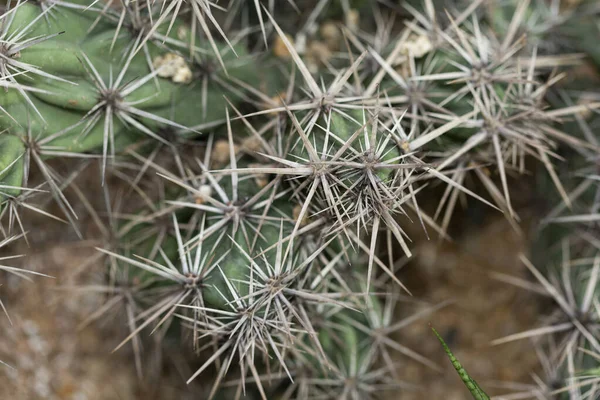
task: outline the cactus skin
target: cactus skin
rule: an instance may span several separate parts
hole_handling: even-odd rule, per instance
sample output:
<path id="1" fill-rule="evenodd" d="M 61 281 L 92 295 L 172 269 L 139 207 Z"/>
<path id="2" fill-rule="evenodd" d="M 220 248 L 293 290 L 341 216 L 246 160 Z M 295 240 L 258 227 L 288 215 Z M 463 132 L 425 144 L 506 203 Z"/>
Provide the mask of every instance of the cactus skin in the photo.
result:
<path id="1" fill-rule="evenodd" d="M 5 134 L 0 134 L 0 172 L 0 185 L 5 185 L 10 187 L 8 188 L 0 188 L 0 192 L 3 196 L 14 196 L 18 195 L 19 191 L 18 187 L 22 186 L 23 176 L 23 165 L 24 161 L 22 156 L 24 151 L 23 144 L 16 136 Z"/>
<path id="2" fill-rule="evenodd" d="M 454 355 L 445 342 L 441 336 L 435 329 L 436 328 L 430 327 L 440 342 L 444 350 L 452 364 L 454 368 L 465 385 L 468 389 L 472 396 L 476 400 L 490 400 L 490 398 L 479 386 L 473 378 L 471 378 L 462 365 Z"/>
<path id="3" fill-rule="evenodd" d="M 25 135 L 29 129 L 38 140 L 54 135 L 54 139 L 45 144 L 76 153 L 97 152 L 102 146 L 105 133 L 103 123 L 97 123 L 83 136 L 79 133 L 86 122 L 84 118 L 98 103 L 97 93 L 89 79 L 89 69 L 82 59 L 84 53 L 107 84 L 109 79 L 115 79 L 122 67 L 122 58 L 127 49 L 136 38 L 122 30 L 111 51 L 111 43 L 116 33 L 114 25 L 102 17 L 91 33 L 86 32 L 96 17 L 92 12 L 86 13 L 69 9 L 61 9 L 59 13 L 53 14 L 49 24 L 43 21 L 41 8 L 33 4 L 19 4 L 12 22 L 8 27 L 7 34 L 11 35 L 34 21 L 34 27 L 27 32 L 25 38 L 55 34 L 58 26 L 65 32 L 27 48 L 18 53 L 18 61 L 29 64 L 51 75 L 66 79 L 68 82 L 31 74 L 15 76 L 16 81 L 39 91 L 28 92 L 31 103 L 41 115 L 53 116 L 42 121 L 30 109 L 15 88 L 0 91 L 0 105 L 8 115 L 0 115 L 0 129 L 8 134 Z M 198 83 L 180 84 L 174 83 L 167 79 L 157 78 L 159 86 L 155 86 L 155 80 L 150 80 L 137 90 L 125 97 L 126 102 L 134 103 L 142 111 L 187 127 L 223 120 L 226 102 L 210 78 L 206 90 Z M 143 137 L 133 126 L 123 126 L 120 119 L 114 118 L 114 146 L 117 152 Z M 228 71 L 230 75 L 242 81 L 253 81 L 255 66 L 240 47 L 236 51 L 243 62 L 239 62 Z M 123 81 L 127 82 L 150 73 L 144 54 L 140 52 L 131 61 Z M 197 111 L 198 104 L 186 100 L 190 98 L 201 99 L 204 89 L 212 104 L 205 116 Z M 2 176 L 0 182 L 7 185 L 20 186 L 19 173 Z M 141 124 L 152 130 L 159 128 L 165 124 L 147 118 L 136 117 Z M 150 57 L 166 54 L 166 50 L 160 48 L 152 43 L 148 43 Z M 235 57 L 230 54 L 223 60 L 230 63 Z M 175 38 L 176 29 L 172 29 L 171 37 Z M 237 102 L 235 96 L 231 96 L 230 101 Z"/>

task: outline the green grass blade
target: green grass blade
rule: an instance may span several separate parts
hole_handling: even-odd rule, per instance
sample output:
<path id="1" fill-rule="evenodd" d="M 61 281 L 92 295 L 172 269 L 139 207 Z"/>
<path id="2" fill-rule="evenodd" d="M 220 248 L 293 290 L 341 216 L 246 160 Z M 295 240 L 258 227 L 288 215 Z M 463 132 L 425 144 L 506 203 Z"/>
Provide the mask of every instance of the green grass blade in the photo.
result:
<path id="1" fill-rule="evenodd" d="M 458 360 L 453 354 L 439 333 L 432 327 L 431 328 L 441 343 L 444 349 L 455 369 L 464 383 L 471 393 L 473 398 L 477 400 L 489 400 L 490 398 L 479 386 L 474 379 L 471 378 Z"/>

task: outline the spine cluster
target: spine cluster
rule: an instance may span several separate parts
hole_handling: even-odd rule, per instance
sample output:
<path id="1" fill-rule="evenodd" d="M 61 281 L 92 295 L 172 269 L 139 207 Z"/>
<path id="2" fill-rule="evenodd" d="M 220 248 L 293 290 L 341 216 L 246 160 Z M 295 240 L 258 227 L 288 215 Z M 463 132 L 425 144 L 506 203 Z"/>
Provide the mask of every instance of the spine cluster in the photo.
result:
<path id="1" fill-rule="evenodd" d="M 597 45 L 590 45 L 588 36 L 600 33 L 593 20 L 600 10 L 594 2 L 520 1 L 466 2 L 455 9 L 435 1 L 403 4 L 404 20 L 386 17 L 401 9 L 384 2 L 321 1 L 306 14 L 299 2 L 268 7 L 266 2 L 232 1 L 228 9 L 207 0 L 132 1 L 42 0 L 8 3 L 0 21 L 0 190 L 3 245 L 28 235 L 24 210 L 63 222 L 82 239 L 87 236 L 78 209 L 91 214 L 103 236 L 94 262 L 106 270 L 101 288 L 112 297 L 87 323 L 100 319 L 117 308 L 125 311 L 129 332 L 118 347 L 133 345 L 138 373 L 144 375 L 143 341 L 151 334 L 162 339 L 174 335 L 203 361 L 187 382 L 207 375 L 209 398 L 368 399 L 411 386 L 397 379 L 398 359 L 440 369 L 435 363 L 394 339 L 397 332 L 411 322 L 434 318 L 447 303 L 433 304 L 398 322 L 393 313 L 412 292 L 398 277 L 398 260 L 414 256 L 410 232 L 422 229 L 430 240 L 449 240 L 456 209 L 479 202 L 504 215 L 516 231 L 524 235 L 510 182 L 533 172 L 550 211 L 540 223 L 531 257 L 520 257 L 536 282 L 505 276 L 503 280 L 551 296 L 557 307 L 526 331 L 495 340 L 495 344 L 531 338 L 546 358 L 552 384 L 539 380 L 506 398 L 595 398 L 599 392 L 600 323 L 599 134 L 600 93 L 578 79 L 576 70 L 599 61 Z M 107 210 L 95 210 L 73 180 L 83 166 L 97 164 Z M 453 362 L 475 398 L 489 398 L 452 355 Z M 296 27 L 283 23 L 288 8 L 306 15 L 305 25 Z M 56 160 L 70 160 L 68 175 L 54 167 Z M 2 270 L 25 276 L 26 270 L 1 266 Z M 338 23 L 323 22 L 327 13 L 339 17 Z M 76 192 L 78 203 L 64 193 Z M 374 27 L 368 33 L 361 23 Z"/>

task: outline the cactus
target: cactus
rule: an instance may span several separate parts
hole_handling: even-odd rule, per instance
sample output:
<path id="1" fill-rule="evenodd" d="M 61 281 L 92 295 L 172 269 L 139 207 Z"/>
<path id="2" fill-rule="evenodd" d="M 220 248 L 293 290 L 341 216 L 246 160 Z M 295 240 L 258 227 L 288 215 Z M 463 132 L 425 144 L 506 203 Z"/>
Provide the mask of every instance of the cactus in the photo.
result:
<path id="1" fill-rule="evenodd" d="M 412 18 L 398 34 L 379 6 L 365 2 L 318 2 L 295 38 L 275 4 L 233 2 L 229 14 L 221 15 L 220 5 L 204 0 L 156 3 L 73 0 L 10 3 L 0 18 L 0 218 L 3 233 L 12 241 L 17 227 L 27 240 L 23 209 L 66 223 L 81 239 L 87 235 L 78 219 L 81 212 L 90 214 L 102 236 L 96 257 L 73 273 L 74 278 L 95 262 L 104 267 L 104 283 L 92 287 L 113 297 L 81 324 L 89 324 L 121 308 L 129 331 L 115 348 L 132 345 L 138 376 L 145 376 L 143 344 L 149 334 L 188 346 L 201 362 L 186 383 L 213 374 L 207 389 L 209 398 L 377 398 L 382 392 L 409 389 L 410 382 L 398 382 L 392 353 L 439 371 L 437 364 L 391 338 L 399 329 L 444 307 L 448 302 L 432 305 L 399 322 L 392 319 L 400 296 L 411 295 L 411 288 L 398 278 L 396 260 L 413 257 L 412 226 L 446 240 L 458 205 L 479 201 L 505 217 L 523 235 L 510 184 L 533 164 L 547 200 L 559 204 L 542 223 L 539 235 L 544 257 L 521 260 L 540 285 L 505 276 L 505 281 L 549 295 L 559 307 L 541 325 L 494 341 L 494 345 L 531 337 L 556 365 L 554 376 L 566 374 L 564 391 L 576 400 L 581 390 L 595 390 L 595 382 L 568 386 L 580 369 L 594 375 L 594 353 L 600 353 L 598 338 L 598 201 L 597 184 L 598 140 L 584 118 L 600 109 L 598 98 L 575 105 L 565 86 L 569 68 L 583 61 L 583 55 L 567 53 L 576 49 L 594 52 L 588 44 L 570 39 L 580 33 L 574 20 L 594 6 L 585 3 L 563 10 L 534 1 L 474 2 L 459 12 L 431 0 L 404 6 Z M 78 172 L 97 161 L 105 210 L 94 209 L 94 200 L 75 181 Z M 330 48 L 312 39 L 307 47 L 301 44 L 319 19 L 345 18 L 341 32 L 320 31 Z M 490 399 L 461 366 L 438 333 L 434 331 L 474 399 Z M 353 21 L 359 8 L 376 23 L 376 36 L 365 35 Z M 264 52 L 253 51 L 240 40 L 246 35 L 267 46 Z M 37 198 L 55 201 L 61 216 L 33 201 Z M 567 338 L 556 347 L 537 342 L 542 337 Z M 564 175 L 563 155 L 578 165 Z M 63 159 L 71 165 L 67 176 L 54 165 Z M 249 10 L 259 27 L 243 26 Z M 112 192 L 115 180 L 121 180 L 127 188 Z M 22 270 L 0 267 L 21 275 Z M 289 3 L 301 13 L 301 4 Z"/>
<path id="2" fill-rule="evenodd" d="M 56 182 L 55 173 L 45 164 L 48 157 L 89 157 L 84 154 L 101 147 L 103 161 L 102 176 L 104 176 L 108 158 L 114 158 L 117 151 L 131 144 L 141 135 L 145 135 L 168 146 L 172 144 L 155 131 L 160 127 L 169 127 L 179 131 L 200 133 L 197 127 L 210 124 L 225 117 L 220 112 L 208 114 L 194 112 L 192 103 L 182 100 L 213 94 L 219 78 L 217 70 L 204 79 L 204 84 L 176 83 L 182 73 L 189 80 L 196 71 L 183 57 L 169 52 L 154 42 L 144 42 L 144 54 L 132 51 L 142 44 L 140 28 L 121 33 L 121 25 L 113 26 L 110 14 L 97 16 L 100 22 L 93 26 L 94 16 L 100 12 L 93 9 L 86 13 L 70 8 L 51 13 L 52 7 L 42 11 L 35 5 L 18 2 L 2 19 L 2 34 L 6 41 L 2 48 L 4 60 L 2 78 L 11 83 L 2 94 L 2 109 L 6 114 L 0 122 L 2 129 L 22 140 L 21 149 L 16 139 L 6 139 L 13 153 L 26 153 L 22 161 L 16 161 L 14 155 L 4 166 L 7 181 L 14 187 L 8 195 L 19 198 L 21 183 L 27 181 L 27 172 L 32 165 L 11 165 L 13 161 L 31 163 L 32 158 L 44 173 L 47 183 L 69 222 L 75 227 L 77 216 Z M 236 61 L 229 74 L 239 79 L 246 79 L 254 73 L 248 63 Z M 127 23 L 135 23 L 137 18 L 148 18 L 150 12 L 135 5 L 127 9 Z M 186 43 L 167 35 L 160 35 L 155 38 L 184 49 Z M 52 19 L 47 24 L 39 22 L 51 15 Z M 218 103 L 226 104 L 219 96 L 213 96 Z M 190 61 L 197 58 L 193 47 Z M 162 66 L 154 68 L 152 63 L 163 62 Z M 224 109 L 215 103 L 211 110 Z M 91 33 L 86 30 L 91 24 L 94 28 Z M 172 78 L 158 80 L 160 75 Z M 56 27 L 62 27 L 64 31 L 56 32 Z M 223 60 L 231 60 L 231 56 L 224 56 Z M 49 120 L 42 115 L 53 115 Z"/>

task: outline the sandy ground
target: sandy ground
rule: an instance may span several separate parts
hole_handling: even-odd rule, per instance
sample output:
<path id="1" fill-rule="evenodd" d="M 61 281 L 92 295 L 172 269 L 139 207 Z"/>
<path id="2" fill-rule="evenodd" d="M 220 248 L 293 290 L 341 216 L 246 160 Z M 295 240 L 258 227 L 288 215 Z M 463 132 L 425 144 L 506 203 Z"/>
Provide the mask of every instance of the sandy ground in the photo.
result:
<path id="1" fill-rule="evenodd" d="M 455 354 L 467 370 L 490 395 L 498 395 L 506 392 L 496 388 L 498 381 L 509 382 L 530 382 L 529 374 L 538 367 L 538 361 L 529 343 L 525 341 L 497 346 L 489 346 L 492 340 L 530 328 L 539 311 L 539 298 L 490 277 L 490 272 L 501 272 L 517 276 L 525 276 L 517 254 L 524 249 L 524 242 L 503 219 L 498 218 L 485 225 L 481 229 L 468 233 L 455 243 L 436 246 L 431 243 L 424 243 L 420 246 L 418 262 L 412 265 L 404 272 L 416 286 L 421 282 L 417 296 L 435 304 L 448 300 L 454 302 L 428 319 L 445 338 Z M 413 400 L 422 399 L 424 394 L 431 398 L 452 400 L 469 399 L 469 395 L 436 341 L 432 338 L 426 321 L 413 323 L 406 331 L 400 331 L 396 337 L 404 344 L 419 351 L 442 366 L 444 371 L 443 375 L 418 365 L 412 365 L 405 369 L 406 380 L 415 380 L 423 386 L 423 392 L 402 395 L 402 399 Z"/>
<path id="2" fill-rule="evenodd" d="M 27 256 L 27 266 L 31 269 L 51 275 L 56 279 L 38 278 L 32 283 L 10 279 L 2 293 L 14 323 L 11 328 L 5 318 L 2 322 L 2 338 L 0 342 L 0 358 L 16 369 L 0 368 L 0 399 L 71 399 L 75 400 L 98 399 L 135 399 L 137 386 L 135 373 L 128 364 L 126 352 L 110 355 L 116 339 L 109 331 L 95 327 L 78 330 L 79 323 L 101 303 L 102 297 L 98 295 L 79 295 L 58 289 L 68 268 L 74 268 L 92 254 L 89 250 L 74 248 L 68 249 L 56 246 Z"/>

